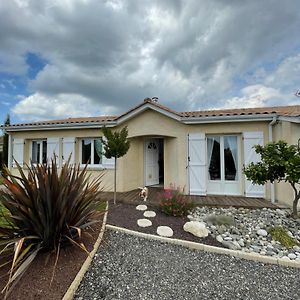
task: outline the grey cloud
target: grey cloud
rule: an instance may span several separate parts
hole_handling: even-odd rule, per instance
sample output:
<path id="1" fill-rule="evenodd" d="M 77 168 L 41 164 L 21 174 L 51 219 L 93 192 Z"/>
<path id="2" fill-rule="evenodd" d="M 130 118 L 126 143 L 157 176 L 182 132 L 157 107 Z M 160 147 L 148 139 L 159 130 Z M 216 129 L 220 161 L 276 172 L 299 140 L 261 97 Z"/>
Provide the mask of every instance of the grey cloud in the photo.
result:
<path id="1" fill-rule="evenodd" d="M 116 112 L 123 111 L 146 97 L 157 96 L 167 105 L 179 110 L 193 109 L 222 106 L 224 99 L 232 99 L 245 86 L 236 86 L 236 81 L 243 81 L 248 85 L 263 84 L 286 92 L 297 84 L 296 79 L 289 85 L 283 82 L 287 67 L 283 68 L 278 62 L 297 55 L 300 44 L 298 37 L 300 22 L 298 1 L 227 1 L 223 0 L 189 1 L 170 0 L 162 1 L 81 1 L 30 1 L 19 8 L 15 1 L 0 2 L 0 72 L 2 58 L 12 52 L 15 57 L 12 62 L 8 61 L 2 70 L 14 72 L 18 74 L 26 73 L 25 54 L 30 51 L 43 56 L 50 63 L 28 84 L 32 94 L 39 93 L 53 98 L 57 95 L 76 94 L 89 99 L 97 106 L 115 107 Z M 293 78 L 297 77 L 300 70 L 293 68 Z M 265 65 L 275 65 L 270 71 Z M 32 101 L 42 97 L 34 97 Z M 60 98 L 64 102 L 65 96 Z"/>

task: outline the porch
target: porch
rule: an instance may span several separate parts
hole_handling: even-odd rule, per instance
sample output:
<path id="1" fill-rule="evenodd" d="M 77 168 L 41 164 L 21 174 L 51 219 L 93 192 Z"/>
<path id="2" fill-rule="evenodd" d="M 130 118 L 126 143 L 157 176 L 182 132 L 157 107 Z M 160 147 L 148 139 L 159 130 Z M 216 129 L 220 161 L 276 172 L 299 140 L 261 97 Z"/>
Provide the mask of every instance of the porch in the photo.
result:
<path id="1" fill-rule="evenodd" d="M 193 202 L 199 206 L 222 207 L 239 207 L 255 209 L 258 208 L 272 208 L 276 209 L 278 206 L 264 199 L 260 198 L 248 198 L 241 196 L 220 196 L 215 195 L 203 196 L 189 195 L 185 195 L 186 199 Z M 139 196 L 140 190 L 137 189 L 126 192 L 117 192 L 117 201 L 130 204 L 140 204 L 143 202 Z M 149 187 L 149 193 L 147 202 L 154 206 L 159 206 L 158 198 L 157 194 L 163 192 L 163 188 L 157 187 Z M 113 192 L 103 192 L 103 198 L 109 201 L 113 199 Z"/>

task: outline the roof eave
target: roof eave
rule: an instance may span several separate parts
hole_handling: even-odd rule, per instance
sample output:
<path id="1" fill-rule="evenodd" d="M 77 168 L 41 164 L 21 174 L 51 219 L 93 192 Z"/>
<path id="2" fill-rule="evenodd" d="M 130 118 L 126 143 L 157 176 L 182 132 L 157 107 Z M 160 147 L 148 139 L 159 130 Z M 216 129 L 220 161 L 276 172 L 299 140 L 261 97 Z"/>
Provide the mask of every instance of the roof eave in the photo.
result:
<path id="1" fill-rule="evenodd" d="M 71 123 L 63 124 L 55 124 L 35 125 L 31 125 L 4 127 L 3 128 L 6 132 L 27 131 L 31 131 L 52 130 L 59 130 L 64 129 L 68 130 L 73 129 L 89 129 L 100 128 L 104 126 L 108 127 L 112 127 L 116 125 L 116 121 L 106 121 L 102 122 L 93 122 L 79 123 L 69 124 Z"/>
<path id="2" fill-rule="evenodd" d="M 266 115 L 243 115 L 219 116 L 199 117 L 187 117 L 189 118 L 183 117 L 181 121 L 185 124 L 191 124 L 212 123 L 219 123 L 240 122 L 244 122 L 265 121 L 270 121 L 274 118 L 272 117 L 277 117 L 277 114 L 270 114 Z"/>

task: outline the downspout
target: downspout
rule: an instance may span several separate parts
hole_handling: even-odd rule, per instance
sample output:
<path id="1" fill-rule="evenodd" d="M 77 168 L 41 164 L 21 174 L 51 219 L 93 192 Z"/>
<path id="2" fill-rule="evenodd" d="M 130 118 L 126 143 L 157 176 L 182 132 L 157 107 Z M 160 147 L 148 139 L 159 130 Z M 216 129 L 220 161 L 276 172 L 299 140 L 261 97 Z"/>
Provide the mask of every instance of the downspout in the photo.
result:
<path id="1" fill-rule="evenodd" d="M 273 142 L 273 125 L 275 125 L 277 121 L 277 116 L 274 116 L 272 120 L 269 124 L 268 126 L 269 132 L 269 142 Z M 275 203 L 275 185 L 273 182 L 271 185 L 271 203 Z"/>

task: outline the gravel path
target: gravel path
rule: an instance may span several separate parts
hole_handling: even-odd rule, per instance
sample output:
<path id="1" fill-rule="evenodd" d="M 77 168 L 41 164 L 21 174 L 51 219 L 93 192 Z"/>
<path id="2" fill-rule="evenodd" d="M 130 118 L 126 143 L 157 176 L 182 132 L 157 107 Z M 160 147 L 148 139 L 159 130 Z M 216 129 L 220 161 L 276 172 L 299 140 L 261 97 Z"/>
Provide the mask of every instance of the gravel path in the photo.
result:
<path id="1" fill-rule="evenodd" d="M 244 260 L 224 255 L 195 251 L 179 246 L 140 238 L 129 235 L 108 230 L 103 243 L 95 257 L 91 267 L 80 286 L 74 299 L 80 300 L 91 299 L 140 299 L 144 300 L 151 299 L 159 300 L 170 299 L 208 299 L 227 300 L 244 299 L 267 300 L 300 299 L 300 270 Z"/>

